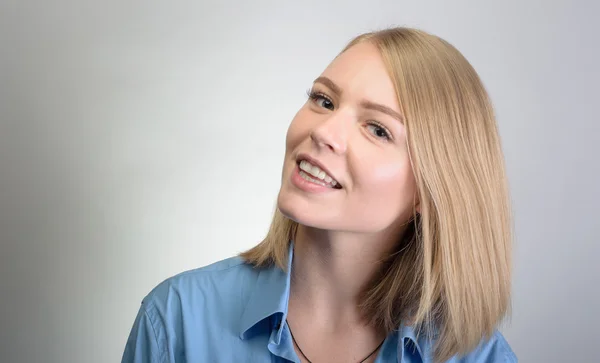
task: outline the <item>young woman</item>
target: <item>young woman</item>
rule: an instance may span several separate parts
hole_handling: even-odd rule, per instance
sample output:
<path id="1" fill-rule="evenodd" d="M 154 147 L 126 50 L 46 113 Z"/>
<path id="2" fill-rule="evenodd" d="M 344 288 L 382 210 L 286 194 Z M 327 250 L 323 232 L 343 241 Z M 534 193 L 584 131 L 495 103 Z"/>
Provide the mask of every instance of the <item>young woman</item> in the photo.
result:
<path id="1" fill-rule="evenodd" d="M 122 363 L 277 362 L 517 362 L 516 356 L 496 328 L 509 309 L 512 223 L 503 156 L 492 107 L 481 81 L 467 60 L 450 44 L 435 36 L 409 28 L 395 28 L 361 35 L 352 41 L 314 81 L 307 100 L 289 126 L 277 209 L 268 235 L 259 245 L 237 257 L 172 277 L 155 288 L 143 301 L 125 349 Z"/>

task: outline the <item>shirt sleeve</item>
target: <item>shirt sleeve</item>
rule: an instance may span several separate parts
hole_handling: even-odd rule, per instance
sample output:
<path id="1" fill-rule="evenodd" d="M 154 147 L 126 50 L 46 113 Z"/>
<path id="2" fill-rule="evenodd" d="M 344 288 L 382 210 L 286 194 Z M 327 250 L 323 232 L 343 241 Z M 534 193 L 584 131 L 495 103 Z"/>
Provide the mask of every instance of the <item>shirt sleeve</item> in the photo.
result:
<path id="1" fill-rule="evenodd" d="M 143 303 L 139 310 L 128 338 L 122 358 L 121 363 L 163 363 L 161 356 L 161 351 L 156 332 L 152 322 L 149 317 L 144 304 Z"/>

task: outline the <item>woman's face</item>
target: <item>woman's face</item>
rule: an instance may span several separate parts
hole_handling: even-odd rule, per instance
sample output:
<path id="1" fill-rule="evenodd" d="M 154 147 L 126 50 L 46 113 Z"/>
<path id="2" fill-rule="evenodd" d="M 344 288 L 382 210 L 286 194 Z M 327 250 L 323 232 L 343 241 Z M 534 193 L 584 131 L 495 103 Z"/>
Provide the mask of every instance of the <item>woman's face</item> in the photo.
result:
<path id="1" fill-rule="evenodd" d="M 286 139 L 286 151 L 282 175 L 282 183 L 278 199 L 278 205 L 283 214 L 303 225 L 320 229 L 350 232 L 375 233 L 383 231 L 405 222 L 412 214 L 416 187 L 406 145 L 406 132 L 401 117 L 395 89 L 378 50 L 374 45 L 364 42 L 352 47 L 337 57 L 314 82 L 309 99 L 295 116 L 289 127 Z"/>

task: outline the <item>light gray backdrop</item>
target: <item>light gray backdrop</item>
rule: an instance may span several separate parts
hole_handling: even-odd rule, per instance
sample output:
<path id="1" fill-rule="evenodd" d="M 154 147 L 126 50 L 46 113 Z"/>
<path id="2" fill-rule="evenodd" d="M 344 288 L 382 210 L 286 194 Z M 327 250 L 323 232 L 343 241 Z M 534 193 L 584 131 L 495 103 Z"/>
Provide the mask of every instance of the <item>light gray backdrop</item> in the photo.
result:
<path id="1" fill-rule="evenodd" d="M 257 243 L 267 230 L 278 189 L 285 131 L 312 81 L 351 37 L 361 32 L 394 25 L 416 26 L 444 37 L 460 49 L 480 73 L 495 103 L 507 160 L 516 218 L 513 320 L 502 329 L 522 362 L 599 362 L 599 243 L 600 130 L 598 104 L 600 28 L 595 21 L 600 9 L 597 1 L 295 1 L 31 1 L 1 0 L 0 15 L 0 362 L 117 363 L 142 297 L 159 282 L 174 274 L 230 256 Z"/>

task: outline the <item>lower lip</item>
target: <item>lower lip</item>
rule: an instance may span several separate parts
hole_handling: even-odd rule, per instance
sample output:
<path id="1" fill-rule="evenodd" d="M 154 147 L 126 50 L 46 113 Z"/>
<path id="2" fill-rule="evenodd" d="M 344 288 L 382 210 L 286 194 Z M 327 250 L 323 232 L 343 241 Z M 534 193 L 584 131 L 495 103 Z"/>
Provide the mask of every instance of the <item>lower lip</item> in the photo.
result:
<path id="1" fill-rule="evenodd" d="M 292 173 L 291 180 L 294 185 L 300 189 L 308 192 L 317 193 L 331 192 L 333 191 L 340 190 L 335 188 L 329 187 L 314 183 L 303 178 L 300 174 L 300 170 L 298 165 L 296 165 Z"/>

